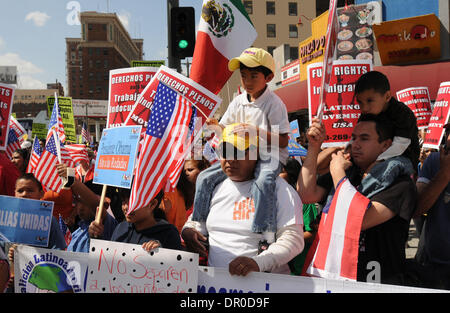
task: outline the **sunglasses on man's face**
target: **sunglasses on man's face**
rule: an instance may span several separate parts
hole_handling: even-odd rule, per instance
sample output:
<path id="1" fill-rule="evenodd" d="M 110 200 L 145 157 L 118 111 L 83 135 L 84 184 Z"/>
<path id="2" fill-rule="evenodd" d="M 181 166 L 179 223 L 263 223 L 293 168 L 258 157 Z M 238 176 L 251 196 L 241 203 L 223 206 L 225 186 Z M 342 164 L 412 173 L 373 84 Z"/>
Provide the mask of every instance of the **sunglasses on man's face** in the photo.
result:
<path id="1" fill-rule="evenodd" d="M 249 149 L 243 150 L 238 149 L 232 145 L 228 144 L 223 144 L 218 147 L 218 154 L 222 159 L 233 160 L 244 160 Z"/>

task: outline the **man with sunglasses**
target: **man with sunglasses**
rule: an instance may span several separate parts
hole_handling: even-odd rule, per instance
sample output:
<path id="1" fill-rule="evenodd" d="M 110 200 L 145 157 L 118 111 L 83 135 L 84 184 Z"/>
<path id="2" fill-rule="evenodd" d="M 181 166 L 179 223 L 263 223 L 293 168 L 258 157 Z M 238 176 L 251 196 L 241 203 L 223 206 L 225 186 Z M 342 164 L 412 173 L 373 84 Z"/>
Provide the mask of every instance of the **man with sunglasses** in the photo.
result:
<path id="1" fill-rule="evenodd" d="M 208 266 L 217 267 L 228 267 L 230 274 L 244 276 L 253 271 L 266 271 L 276 273 L 290 274 L 288 262 L 302 251 L 304 246 L 303 234 L 302 203 L 296 191 L 285 181 L 281 178 L 276 178 L 276 187 L 273 193 L 276 199 L 277 230 L 276 235 L 276 241 L 267 247 L 261 247 L 265 235 L 252 231 L 252 225 L 258 217 L 251 192 L 256 164 L 258 160 L 258 136 L 247 133 L 243 136 L 232 132 L 236 125 L 232 124 L 224 129 L 219 147 L 220 162 L 221 167 L 227 178 L 214 189 L 209 209 L 201 213 L 203 222 L 195 221 L 190 217 L 184 226 L 182 232 L 182 236 L 189 251 L 198 253 L 202 256 L 208 256 Z"/>

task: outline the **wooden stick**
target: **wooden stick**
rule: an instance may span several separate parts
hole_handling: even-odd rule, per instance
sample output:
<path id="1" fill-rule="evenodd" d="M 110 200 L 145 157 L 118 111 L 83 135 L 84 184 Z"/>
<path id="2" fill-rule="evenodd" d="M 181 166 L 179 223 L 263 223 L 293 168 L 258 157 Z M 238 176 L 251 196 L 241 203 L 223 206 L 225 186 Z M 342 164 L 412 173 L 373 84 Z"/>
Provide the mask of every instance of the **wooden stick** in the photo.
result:
<path id="1" fill-rule="evenodd" d="M 103 211 L 104 202 L 106 194 L 107 186 L 108 185 L 103 185 L 103 187 L 100 201 L 99 208 L 96 215 L 95 221 L 98 225 L 99 224 L 101 223 L 101 219 Z"/>

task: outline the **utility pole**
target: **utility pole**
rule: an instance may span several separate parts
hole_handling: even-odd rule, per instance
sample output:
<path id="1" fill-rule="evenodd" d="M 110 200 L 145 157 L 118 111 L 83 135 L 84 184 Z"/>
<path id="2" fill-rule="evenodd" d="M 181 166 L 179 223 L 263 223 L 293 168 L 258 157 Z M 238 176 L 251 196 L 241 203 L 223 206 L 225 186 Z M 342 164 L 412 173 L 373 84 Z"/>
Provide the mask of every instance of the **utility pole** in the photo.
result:
<path id="1" fill-rule="evenodd" d="M 181 63 L 180 59 L 172 56 L 171 54 L 172 50 L 171 35 L 172 34 L 171 27 L 171 9 L 175 7 L 179 7 L 179 0 L 167 0 L 167 19 L 168 41 L 168 62 L 169 68 L 175 69 L 178 71 L 177 72 L 181 73 Z"/>

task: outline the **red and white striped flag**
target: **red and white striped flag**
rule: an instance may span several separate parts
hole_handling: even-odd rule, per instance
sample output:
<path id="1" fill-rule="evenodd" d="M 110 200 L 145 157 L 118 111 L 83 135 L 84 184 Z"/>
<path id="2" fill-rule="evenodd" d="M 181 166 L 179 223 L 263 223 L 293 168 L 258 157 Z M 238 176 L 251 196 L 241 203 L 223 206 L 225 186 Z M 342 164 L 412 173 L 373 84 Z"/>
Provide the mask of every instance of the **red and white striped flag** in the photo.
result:
<path id="1" fill-rule="evenodd" d="M 82 144 L 73 144 L 71 145 L 65 145 L 66 150 L 68 151 L 74 163 L 77 164 L 84 160 L 88 163 L 89 163 L 89 157 L 87 151 L 86 145 Z"/>
<path id="2" fill-rule="evenodd" d="M 81 133 L 82 141 L 82 142 L 86 143 L 90 143 L 91 139 L 90 139 L 91 137 L 89 132 L 88 127 L 85 122 L 83 122 L 82 127 Z"/>
<path id="3" fill-rule="evenodd" d="M 10 128 L 8 133 L 8 137 L 6 149 L 5 153 L 8 158 L 11 159 L 13 154 L 16 150 L 21 149 L 20 141 L 19 140 L 14 130 L 15 129 Z"/>
<path id="4" fill-rule="evenodd" d="M 64 143 L 66 138 L 65 135 L 64 126 L 62 120 L 58 103 L 58 98 L 56 92 L 55 95 L 55 100 L 49 124 L 49 127 L 47 135 L 47 140 L 48 142 L 50 135 L 51 137 L 51 131 L 54 129 L 59 137 L 60 142 Z"/>
<path id="5" fill-rule="evenodd" d="M 41 148 L 39 141 L 39 139 L 35 136 L 32 148 L 31 153 L 26 172 L 29 173 L 34 173 L 34 171 L 40 159 L 42 153 Z"/>
<path id="6" fill-rule="evenodd" d="M 60 144 L 60 149 L 61 163 L 66 164 L 68 167 L 73 168 L 76 166 L 75 162 L 72 158 L 72 156 L 67 148 L 67 146 L 61 143 Z"/>
<path id="7" fill-rule="evenodd" d="M 10 123 L 9 121 L 10 128 L 14 129 L 15 132 L 18 139 L 19 139 L 20 145 L 23 141 L 23 139 L 22 137 L 27 133 L 23 126 L 11 115 L 10 118 Z"/>
<path id="8" fill-rule="evenodd" d="M 367 209 L 371 204 L 370 200 L 357 191 L 353 185 L 346 178 L 339 183 L 327 212 L 323 212 L 321 218 L 319 229 L 313 244 L 308 252 L 304 266 L 304 274 L 311 276 L 315 276 L 332 279 L 348 280 L 352 280 L 356 281 L 359 245 L 359 240 L 362 222 L 365 213 Z"/>
<path id="9" fill-rule="evenodd" d="M 46 188 L 54 191 L 58 193 L 64 184 L 63 180 L 58 174 L 56 167 L 57 164 L 59 164 L 58 158 L 57 145 L 59 144 L 56 132 L 52 131 L 52 136 L 50 136 L 46 144 L 37 166 L 35 170 L 35 176 Z"/>
<path id="10" fill-rule="evenodd" d="M 140 154 L 130 197 L 128 214 L 135 210 L 148 205 L 164 186 L 171 174 L 171 170 L 176 169 L 182 156 L 180 152 L 182 146 L 189 134 L 189 124 L 191 120 L 192 112 L 192 107 L 186 99 L 173 90 L 161 83 L 159 83 L 155 97 L 153 102 L 146 132 L 144 136 L 144 142 L 141 148 Z"/>

